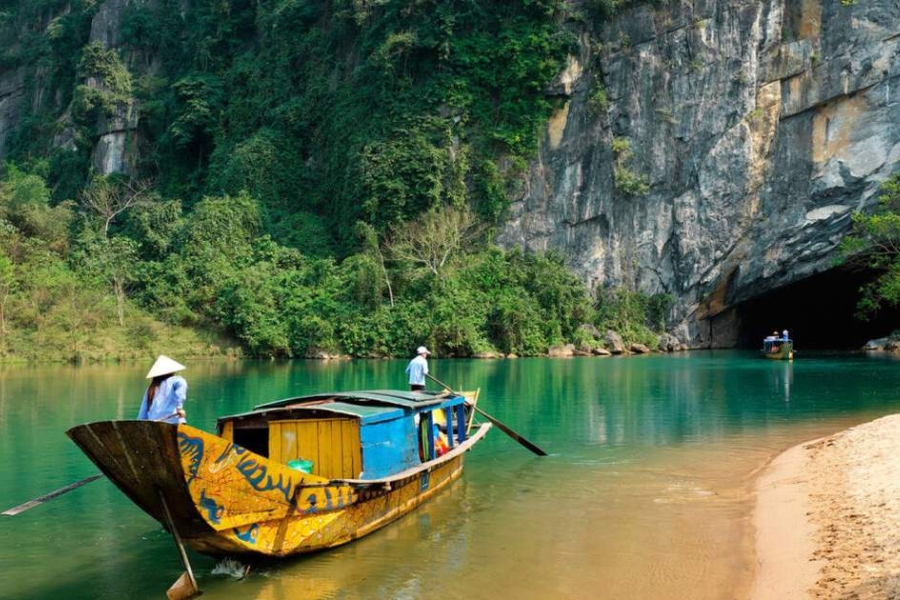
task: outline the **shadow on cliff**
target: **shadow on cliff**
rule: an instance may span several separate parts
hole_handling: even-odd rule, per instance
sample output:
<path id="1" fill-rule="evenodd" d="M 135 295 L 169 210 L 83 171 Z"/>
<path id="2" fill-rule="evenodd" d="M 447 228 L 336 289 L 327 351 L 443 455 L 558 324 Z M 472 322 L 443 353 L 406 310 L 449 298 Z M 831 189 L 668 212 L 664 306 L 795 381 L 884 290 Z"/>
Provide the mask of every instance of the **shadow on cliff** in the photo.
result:
<path id="1" fill-rule="evenodd" d="M 764 336 L 772 332 L 788 329 L 797 349 L 858 349 L 871 339 L 883 337 L 900 327 L 900 309 L 886 309 L 868 321 L 860 321 L 854 316 L 861 286 L 872 278 L 871 273 L 838 269 L 816 275 L 736 306 L 739 325 L 737 340 L 740 347 L 755 349 L 759 347 Z"/>

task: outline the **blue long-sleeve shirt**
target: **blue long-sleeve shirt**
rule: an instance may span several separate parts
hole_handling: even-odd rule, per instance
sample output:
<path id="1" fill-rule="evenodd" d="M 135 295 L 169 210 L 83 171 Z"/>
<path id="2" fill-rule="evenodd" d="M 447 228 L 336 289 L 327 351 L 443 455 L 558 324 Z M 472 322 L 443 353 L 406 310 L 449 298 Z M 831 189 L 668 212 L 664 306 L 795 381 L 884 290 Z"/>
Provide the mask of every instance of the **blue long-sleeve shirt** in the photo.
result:
<path id="1" fill-rule="evenodd" d="M 171 423 L 185 423 L 185 419 L 174 415 L 177 409 L 181 409 L 185 401 L 188 387 L 185 379 L 178 375 L 172 375 L 161 382 L 149 409 L 147 405 L 147 394 L 145 390 L 138 416 L 138 420 L 161 420 Z"/>
<path id="2" fill-rule="evenodd" d="M 426 358 L 422 355 L 418 355 L 410 361 L 406 369 L 406 372 L 409 376 L 409 385 L 425 385 L 425 376 L 428 372 L 428 366 Z"/>

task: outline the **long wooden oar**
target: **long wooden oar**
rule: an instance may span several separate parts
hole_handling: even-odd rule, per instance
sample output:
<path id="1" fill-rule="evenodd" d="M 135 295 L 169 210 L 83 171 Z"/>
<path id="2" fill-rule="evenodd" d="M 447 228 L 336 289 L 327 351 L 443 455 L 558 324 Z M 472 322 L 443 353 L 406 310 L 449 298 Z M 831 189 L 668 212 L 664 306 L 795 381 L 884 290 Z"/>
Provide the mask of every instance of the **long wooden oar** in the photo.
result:
<path id="1" fill-rule="evenodd" d="M 474 410 L 490 421 L 510 437 L 529 450 L 539 456 L 547 456 L 546 452 L 514 431 L 506 425 L 477 407 L 473 406 Z M 454 392 L 451 388 L 426 372 L 427 377 L 451 392 Z"/>
<path id="2" fill-rule="evenodd" d="M 2 515 L 9 516 L 14 516 L 19 514 L 43 503 L 100 478 L 105 476 L 102 474 L 96 474 L 76 482 L 68 485 L 55 491 L 39 497 L 3 512 Z"/>
<path id="3" fill-rule="evenodd" d="M 96 474 L 39 497 L 7 510 L 0 514 L 7 516 L 14 516 L 26 511 L 48 501 L 58 497 L 66 493 L 105 476 L 104 474 Z M 174 413 L 158 420 L 166 421 L 179 413 Z"/>
<path id="4" fill-rule="evenodd" d="M 174 540 L 184 567 L 185 571 L 172 585 L 167 592 L 167 596 L 169 600 L 187 600 L 196 596 L 201 593 L 197 585 L 195 577 L 185 549 L 179 533 L 176 527 L 164 495 L 160 488 L 158 492 L 166 521 Z"/>

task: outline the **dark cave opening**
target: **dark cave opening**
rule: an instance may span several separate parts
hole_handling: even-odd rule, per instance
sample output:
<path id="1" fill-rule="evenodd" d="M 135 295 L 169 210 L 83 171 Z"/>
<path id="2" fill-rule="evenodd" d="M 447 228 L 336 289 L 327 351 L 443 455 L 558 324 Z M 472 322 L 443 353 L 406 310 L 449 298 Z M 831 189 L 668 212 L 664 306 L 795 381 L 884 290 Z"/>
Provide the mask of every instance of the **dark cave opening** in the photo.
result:
<path id="1" fill-rule="evenodd" d="M 900 327 L 900 308 L 883 309 L 867 321 L 858 320 L 855 316 L 860 287 L 875 277 L 872 272 L 843 269 L 834 269 L 794 283 L 734 307 L 736 312 L 738 327 L 736 342 L 741 348 L 760 348 L 764 337 L 774 331 L 788 329 L 797 349 L 859 349 L 869 340 L 886 336 Z"/>

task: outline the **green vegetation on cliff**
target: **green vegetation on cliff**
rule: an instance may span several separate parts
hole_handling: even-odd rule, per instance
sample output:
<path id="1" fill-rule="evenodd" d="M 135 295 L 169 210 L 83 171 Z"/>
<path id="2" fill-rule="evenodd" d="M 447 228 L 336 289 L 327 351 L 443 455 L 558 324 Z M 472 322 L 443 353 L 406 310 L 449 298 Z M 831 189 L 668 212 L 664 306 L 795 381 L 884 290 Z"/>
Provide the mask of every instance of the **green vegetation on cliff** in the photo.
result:
<path id="1" fill-rule="evenodd" d="M 886 307 L 897 307 L 900 303 L 900 174 L 896 174 L 882 185 L 878 208 L 872 214 L 854 213 L 853 218 L 853 234 L 844 239 L 841 246 L 843 258 L 853 264 L 870 269 L 875 273 L 875 278 L 860 289 L 860 299 L 857 305 L 857 317 L 865 321 Z"/>
<path id="2" fill-rule="evenodd" d="M 254 356 L 300 356 L 342 352 L 357 356 L 405 355 L 424 342 L 441 354 L 466 355 L 484 352 L 536 354 L 566 342 L 592 344 L 581 324 L 615 325 L 633 339 L 648 341 L 660 321 L 652 303 L 637 295 L 605 295 L 599 305 L 557 256 L 533 256 L 493 247 L 490 238 L 557 102 L 547 91 L 573 45 L 562 0 L 485 1 L 457 0 L 270 0 L 195 1 L 185 11 L 180 0 L 130 1 L 119 15 L 98 13 L 114 5 L 88 0 L 0 1 L 0 36 L 6 43 L 0 69 L 26 71 L 28 104 L 19 126 L 8 139 L 9 164 L 0 187 L 0 327 L 16 334 L 0 347 L 0 354 L 27 357 L 70 336 L 65 356 L 114 356 L 161 344 L 172 327 L 221 332 Z M 125 130 L 124 175 L 101 176 L 94 171 L 92 154 L 101 135 Z M 91 42 L 91 24 L 107 18 L 114 26 L 108 43 Z M 97 350 L 96 339 L 117 332 L 118 349 Z M 190 344 L 212 354 L 221 346 L 195 338 Z M 56 313 L 51 338 L 40 338 L 45 319 Z"/>

